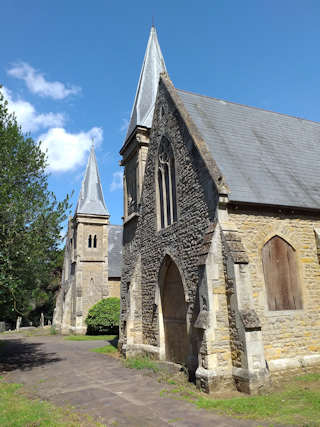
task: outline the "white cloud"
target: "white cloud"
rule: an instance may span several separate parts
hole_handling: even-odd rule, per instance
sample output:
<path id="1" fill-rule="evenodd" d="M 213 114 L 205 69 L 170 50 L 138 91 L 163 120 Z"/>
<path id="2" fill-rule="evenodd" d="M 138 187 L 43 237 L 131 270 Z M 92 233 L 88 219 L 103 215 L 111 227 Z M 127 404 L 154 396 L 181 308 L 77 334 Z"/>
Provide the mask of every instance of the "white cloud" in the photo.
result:
<path id="1" fill-rule="evenodd" d="M 112 182 L 110 186 L 110 191 L 115 191 L 119 189 L 122 189 L 123 183 L 123 173 L 122 171 L 118 171 L 118 172 L 113 173 L 113 178 Z"/>
<path id="2" fill-rule="evenodd" d="M 129 119 L 125 118 L 122 118 L 122 124 L 120 128 L 120 132 L 123 134 L 127 132 L 129 124 Z"/>
<path id="3" fill-rule="evenodd" d="M 28 64 L 24 62 L 19 62 L 7 71 L 9 75 L 19 79 L 24 80 L 29 90 L 33 93 L 43 97 L 50 97 L 54 99 L 63 99 L 70 95 L 79 93 L 81 90 L 81 88 L 76 86 L 70 86 L 68 87 L 64 84 L 58 81 L 50 82 L 45 79 L 44 74 L 37 71 L 32 67 Z"/>
<path id="4" fill-rule="evenodd" d="M 63 128 L 52 128 L 46 133 L 40 135 L 38 139 L 42 141 L 41 148 L 45 151 L 47 151 L 48 156 L 49 170 L 56 172 L 63 172 L 74 169 L 76 167 L 83 164 L 86 159 L 86 154 L 90 149 L 92 143 L 92 139 L 94 139 L 95 144 L 101 144 L 103 137 L 103 129 L 95 127 L 86 132 L 82 132 L 75 134 L 69 133 Z"/>
<path id="5" fill-rule="evenodd" d="M 52 112 L 41 114 L 37 113 L 33 105 L 28 102 L 21 99 L 13 99 L 12 92 L 6 88 L 2 86 L 1 90 L 4 96 L 8 102 L 8 111 L 11 113 L 15 113 L 17 120 L 18 124 L 21 125 L 23 132 L 35 132 L 39 130 L 55 126 L 55 127 L 64 125 L 65 119 L 64 115 L 60 113 L 52 113 Z"/>

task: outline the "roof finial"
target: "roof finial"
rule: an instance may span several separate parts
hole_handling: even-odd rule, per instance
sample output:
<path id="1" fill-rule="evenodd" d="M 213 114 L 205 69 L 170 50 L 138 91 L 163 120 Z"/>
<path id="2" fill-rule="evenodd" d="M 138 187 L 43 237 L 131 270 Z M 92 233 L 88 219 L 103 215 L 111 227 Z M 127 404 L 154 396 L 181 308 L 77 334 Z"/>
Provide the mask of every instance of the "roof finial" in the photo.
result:
<path id="1" fill-rule="evenodd" d="M 92 137 L 91 140 L 91 150 L 94 149 L 94 137 Z"/>
<path id="2" fill-rule="evenodd" d="M 152 28 L 155 28 L 154 21 L 154 16 L 152 16 Z"/>

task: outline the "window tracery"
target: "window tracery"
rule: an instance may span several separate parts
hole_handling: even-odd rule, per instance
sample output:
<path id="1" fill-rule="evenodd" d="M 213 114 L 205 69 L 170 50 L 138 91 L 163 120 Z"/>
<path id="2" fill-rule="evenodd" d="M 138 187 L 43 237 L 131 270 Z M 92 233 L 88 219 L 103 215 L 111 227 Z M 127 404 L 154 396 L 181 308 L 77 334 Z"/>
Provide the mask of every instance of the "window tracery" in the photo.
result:
<path id="1" fill-rule="evenodd" d="M 164 228 L 177 221 L 176 187 L 175 165 L 174 154 L 170 143 L 166 138 L 162 138 L 159 148 L 158 155 L 158 181 L 160 221 L 160 228 Z"/>

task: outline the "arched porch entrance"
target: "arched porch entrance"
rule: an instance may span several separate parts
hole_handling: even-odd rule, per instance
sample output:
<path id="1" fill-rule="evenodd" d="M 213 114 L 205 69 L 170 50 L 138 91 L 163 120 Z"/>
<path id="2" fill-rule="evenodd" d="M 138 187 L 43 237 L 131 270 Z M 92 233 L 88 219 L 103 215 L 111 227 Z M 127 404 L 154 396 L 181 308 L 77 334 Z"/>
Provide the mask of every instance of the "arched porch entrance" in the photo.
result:
<path id="1" fill-rule="evenodd" d="M 162 313 L 163 329 L 160 324 L 160 329 L 164 335 L 160 340 L 165 347 L 165 358 L 166 360 L 185 365 L 187 362 L 189 343 L 186 318 L 187 310 L 182 279 L 179 271 L 173 260 L 168 255 L 165 259 L 160 271 L 160 283 L 161 309 Z M 161 315 L 160 320 L 161 323 Z"/>

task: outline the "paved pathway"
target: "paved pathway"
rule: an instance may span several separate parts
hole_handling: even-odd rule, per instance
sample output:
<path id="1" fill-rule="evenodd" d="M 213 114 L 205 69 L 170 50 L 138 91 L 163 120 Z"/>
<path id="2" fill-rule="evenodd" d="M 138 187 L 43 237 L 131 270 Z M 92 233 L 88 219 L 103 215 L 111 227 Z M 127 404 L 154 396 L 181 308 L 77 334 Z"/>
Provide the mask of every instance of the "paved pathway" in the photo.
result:
<path id="1" fill-rule="evenodd" d="M 220 427 L 244 426 L 258 425 L 247 421 L 242 421 L 220 416 L 206 410 L 198 409 L 188 402 L 159 395 L 166 385 L 158 383 L 156 378 L 144 375 L 135 370 L 124 368 L 120 361 L 106 355 L 90 352 L 88 349 L 104 345 L 104 341 L 67 341 L 58 335 L 48 337 L 16 338 L 8 339 L 5 346 L 0 349 L 0 375 L 4 373 L 7 380 L 24 384 L 33 393 L 58 405 L 71 405 L 76 407 L 78 411 L 98 417 L 99 421 L 109 426 L 160 427 L 164 426 L 187 427 L 202 427 L 215 426 Z"/>

